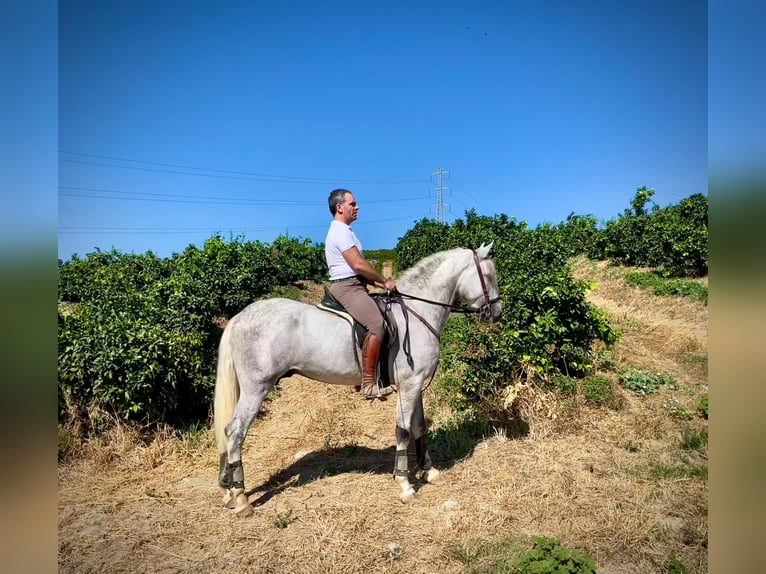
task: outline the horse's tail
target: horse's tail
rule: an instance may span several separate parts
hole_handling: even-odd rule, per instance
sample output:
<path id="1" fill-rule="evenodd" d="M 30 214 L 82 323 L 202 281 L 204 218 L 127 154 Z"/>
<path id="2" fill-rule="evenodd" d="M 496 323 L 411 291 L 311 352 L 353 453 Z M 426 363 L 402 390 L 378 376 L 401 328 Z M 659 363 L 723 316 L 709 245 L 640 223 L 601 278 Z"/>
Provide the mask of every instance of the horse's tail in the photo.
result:
<path id="1" fill-rule="evenodd" d="M 214 396 L 214 427 L 217 446 L 219 454 L 227 453 L 227 438 L 225 432 L 226 426 L 232 418 L 234 410 L 239 398 L 239 384 L 232 356 L 230 341 L 231 323 L 229 323 L 223 333 L 220 341 L 218 354 L 217 375 Z"/>

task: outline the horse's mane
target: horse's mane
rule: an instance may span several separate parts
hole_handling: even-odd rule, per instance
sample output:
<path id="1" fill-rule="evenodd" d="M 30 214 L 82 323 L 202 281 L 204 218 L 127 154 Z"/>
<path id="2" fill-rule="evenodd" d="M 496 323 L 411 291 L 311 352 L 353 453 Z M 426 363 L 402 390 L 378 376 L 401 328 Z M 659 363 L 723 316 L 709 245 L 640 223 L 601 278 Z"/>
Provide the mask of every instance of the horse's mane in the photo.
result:
<path id="1" fill-rule="evenodd" d="M 426 287 L 431 279 L 436 269 L 447 259 L 451 256 L 463 250 L 462 248 L 456 248 L 451 250 L 441 251 L 427 256 L 419 261 L 414 265 L 402 272 L 396 282 L 412 287 Z"/>

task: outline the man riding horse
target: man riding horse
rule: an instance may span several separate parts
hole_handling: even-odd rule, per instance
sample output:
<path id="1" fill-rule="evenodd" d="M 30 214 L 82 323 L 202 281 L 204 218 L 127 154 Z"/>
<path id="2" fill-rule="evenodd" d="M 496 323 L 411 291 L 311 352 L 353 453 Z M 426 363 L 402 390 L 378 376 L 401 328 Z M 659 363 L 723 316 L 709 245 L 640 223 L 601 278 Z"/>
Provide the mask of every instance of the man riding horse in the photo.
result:
<path id="1" fill-rule="evenodd" d="M 359 207 L 352 193 L 345 189 L 335 189 L 329 195 L 328 202 L 330 211 L 333 216 L 325 241 L 325 253 L 330 279 L 330 293 L 348 312 L 353 318 L 367 329 L 362 347 L 362 379 L 360 392 L 366 399 L 373 399 L 385 396 L 392 392 L 392 387 L 381 387 L 376 376 L 376 366 L 384 333 L 384 320 L 379 308 L 369 295 L 367 285 L 372 284 L 390 291 L 396 290 L 396 282 L 377 272 L 373 265 L 364 258 L 362 245 L 351 228 L 351 224 L 357 219 Z"/>

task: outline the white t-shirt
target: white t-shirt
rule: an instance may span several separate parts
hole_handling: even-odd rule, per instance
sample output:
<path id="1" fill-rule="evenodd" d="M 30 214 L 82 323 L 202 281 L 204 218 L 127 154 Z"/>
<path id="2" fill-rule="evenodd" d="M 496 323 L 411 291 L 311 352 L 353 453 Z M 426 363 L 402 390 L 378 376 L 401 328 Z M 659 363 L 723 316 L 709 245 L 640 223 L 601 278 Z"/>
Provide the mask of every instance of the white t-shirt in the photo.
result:
<path id="1" fill-rule="evenodd" d="M 356 246 L 360 253 L 363 254 L 361 243 L 355 235 L 350 226 L 334 219 L 330 225 L 325 241 L 325 251 L 326 261 L 329 271 L 329 276 L 330 280 L 340 279 L 350 277 L 356 274 L 343 257 L 342 253 L 352 247 Z"/>

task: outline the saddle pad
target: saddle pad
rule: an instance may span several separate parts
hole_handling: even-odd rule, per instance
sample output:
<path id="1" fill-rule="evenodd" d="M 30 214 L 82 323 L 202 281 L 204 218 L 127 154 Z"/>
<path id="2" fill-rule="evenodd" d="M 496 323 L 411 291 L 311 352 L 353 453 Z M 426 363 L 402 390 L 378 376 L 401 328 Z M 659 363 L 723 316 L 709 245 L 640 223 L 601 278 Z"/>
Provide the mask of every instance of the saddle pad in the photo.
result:
<path id="1" fill-rule="evenodd" d="M 333 313 L 339 316 L 345 318 L 353 327 L 354 323 L 354 319 L 349 313 L 340 310 L 336 308 L 324 305 L 323 306 L 323 302 L 321 302 L 315 306 L 319 308 L 319 309 Z"/>

